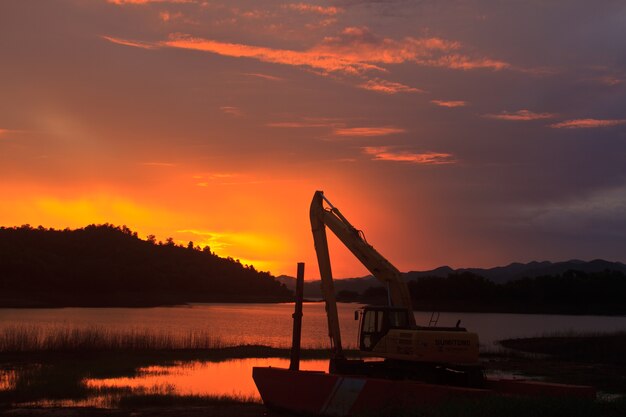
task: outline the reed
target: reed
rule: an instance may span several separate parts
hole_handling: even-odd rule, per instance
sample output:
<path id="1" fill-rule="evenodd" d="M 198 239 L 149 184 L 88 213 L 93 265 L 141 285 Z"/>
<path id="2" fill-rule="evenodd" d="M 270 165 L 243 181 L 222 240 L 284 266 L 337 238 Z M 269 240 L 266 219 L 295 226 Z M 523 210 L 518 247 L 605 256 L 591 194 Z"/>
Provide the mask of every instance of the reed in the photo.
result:
<path id="1" fill-rule="evenodd" d="M 207 331 L 191 331 L 184 333 L 176 333 L 143 329 L 113 330 L 102 327 L 86 327 L 82 328 L 68 327 L 60 327 L 46 328 L 38 326 L 9 326 L 0 330 L 0 353 L 53 352 L 127 351 L 166 350 L 186 350 L 219 349 L 231 346 L 219 338 L 213 336 Z"/>
<path id="2" fill-rule="evenodd" d="M 174 387 L 166 385 L 164 386 L 157 386 L 146 389 L 138 389 L 125 393 L 118 397 L 113 399 L 111 403 L 112 406 L 123 408 L 148 407 L 172 407 L 177 406 L 182 407 L 197 406 L 220 405 L 253 404 L 261 404 L 260 400 L 256 398 L 239 395 L 202 395 L 194 394 L 180 395 L 175 393 Z"/>

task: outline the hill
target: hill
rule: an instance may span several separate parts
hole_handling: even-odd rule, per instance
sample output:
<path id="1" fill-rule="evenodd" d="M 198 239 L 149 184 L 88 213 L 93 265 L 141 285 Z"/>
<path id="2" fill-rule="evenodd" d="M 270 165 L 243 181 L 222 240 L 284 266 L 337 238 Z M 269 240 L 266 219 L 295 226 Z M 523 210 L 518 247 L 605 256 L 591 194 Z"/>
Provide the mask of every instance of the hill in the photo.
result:
<path id="1" fill-rule="evenodd" d="M 535 261 L 527 263 L 512 263 L 506 266 L 500 266 L 486 269 L 482 268 L 461 268 L 454 270 L 449 267 L 442 267 L 429 271 L 413 271 L 406 273 L 407 280 L 414 280 L 421 277 L 430 276 L 446 277 L 451 273 L 458 273 L 469 272 L 473 274 L 481 276 L 495 283 L 504 283 L 525 278 L 534 278 L 542 276 L 548 276 L 561 275 L 569 271 L 576 271 L 588 273 L 592 273 L 601 272 L 607 270 L 614 271 L 618 271 L 626 273 L 626 265 L 620 262 L 612 262 L 599 259 L 590 261 L 572 260 L 561 262 L 555 262 L 545 261 L 539 262 Z"/>
<path id="2" fill-rule="evenodd" d="M 512 263 L 506 266 L 500 266 L 492 268 L 464 268 L 454 269 L 448 266 L 439 267 L 435 269 L 423 271 L 411 271 L 403 274 L 408 283 L 426 278 L 446 278 L 452 274 L 462 274 L 467 273 L 482 277 L 495 284 L 504 284 L 528 278 L 535 278 L 549 276 L 560 276 L 565 274 L 569 271 L 575 271 L 589 274 L 600 273 L 604 271 L 614 271 L 626 274 L 626 265 L 620 262 L 612 262 L 598 259 L 590 261 L 573 260 L 561 262 L 537 261 L 526 263 Z M 336 279 L 335 284 L 336 292 L 344 291 L 362 294 L 370 287 L 382 287 L 381 283 L 372 276 L 358 278 Z M 320 280 L 305 282 L 304 295 L 308 298 L 322 298 Z M 278 278 L 290 289 L 295 289 L 295 278 L 282 276 Z"/>
<path id="3" fill-rule="evenodd" d="M 373 286 L 382 286 L 373 276 L 365 276 L 367 277 L 354 278 L 338 279 L 334 280 L 335 292 L 347 291 L 360 293 Z M 322 299 L 321 280 L 315 280 L 313 281 L 304 281 L 304 297 L 308 299 Z M 296 279 L 293 277 L 282 275 L 276 278 L 289 289 L 295 292 Z"/>
<path id="4" fill-rule="evenodd" d="M 143 240 L 125 226 L 119 227 L 106 224 L 89 226 L 74 230 L 57 230 L 24 226 L 16 228 L 0 227 L 0 307 L 86 306 L 147 306 L 201 302 L 279 302 L 292 300 L 292 293 L 267 272 L 259 272 L 252 266 L 244 266 L 237 260 L 219 257 L 207 248 L 194 247 L 191 241 L 187 247 L 177 245 L 169 238 L 164 244 L 151 239 Z"/>

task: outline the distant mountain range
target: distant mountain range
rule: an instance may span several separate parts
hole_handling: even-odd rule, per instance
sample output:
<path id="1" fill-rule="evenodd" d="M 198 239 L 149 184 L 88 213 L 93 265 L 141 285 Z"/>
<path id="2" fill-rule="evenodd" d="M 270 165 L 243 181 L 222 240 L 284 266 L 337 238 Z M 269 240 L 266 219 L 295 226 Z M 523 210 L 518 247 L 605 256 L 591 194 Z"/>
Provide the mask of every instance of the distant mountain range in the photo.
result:
<path id="1" fill-rule="evenodd" d="M 430 271 L 412 271 L 405 274 L 408 280 L 412 280 L 424 276 L 436 276 L 445 277 L 452 273 L 470 272 L 483 277 L 495 283 L 499 284 L 524 278 L 531 278 L 543 276 L 559 275 L 570 270 L 574 270 L 588 273 L 599 272 L 606 270 L 618 271 L 626 273 L 626 264 L 597 259 L 592 261 L 572 260 L 561 262 L 556 262 L 544 261 L 540 262 L 534 261 L 526 264 L 520 263 L 512 263 L 506 266 L 501 266 L 487 269 L 479 268 L 460 268 L 455 270 L 446 266 L 440 267 Z"/>
<path id="2" fill-rule="evenodd" d="M 506 266 L 501 266 L 490 268 L 464 268 L 454 269 L 448 266 L 444 266 L 425 271 L 411 271 L 403 274 L 408 281 L 416 280 L 423 277 L 446 277 L 453 273 L 469 272 L 483 277 L 495 283 L 500 284 L 524 278 L 530 278 L 560 275 L 571 270 L 592 273 L 608 270 L 626 273 L 626 264 L 619 262 L 613 262 L 597 259 L 592 261 L 572 260 L 561 262 L 552 262 L 548 261 L 523 263 L 512 263 Z M 338 279 L 334 281 L 336 292 L 344 290 L 361 293 L 369 287 L 382 286 L 372 275 L 358 278 Z M 322 297 L 320 280 L 305 282 L 304 295 L 308 298 L 318 298 Z M 292 290 L 295 289 L 295 278 L 283 274 L 276 279 Z"/>

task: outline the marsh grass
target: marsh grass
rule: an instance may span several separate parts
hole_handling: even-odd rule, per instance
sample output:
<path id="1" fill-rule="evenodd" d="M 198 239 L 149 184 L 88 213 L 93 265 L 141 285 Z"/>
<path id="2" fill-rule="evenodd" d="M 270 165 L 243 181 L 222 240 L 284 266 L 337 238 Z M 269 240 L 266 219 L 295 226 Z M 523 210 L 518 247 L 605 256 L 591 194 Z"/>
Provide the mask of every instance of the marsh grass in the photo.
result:
<path id="1" fill-rule="evenodd" d="M 170 385 L 146 387 L 90 387 L 85 392 L 85 396 L 70 398 L 63 396 L 58 398 L 48 397 L 36 400 L 17 398 L 13 401 L 13 405 L 19 405 L 19 407 L 91 407 L 112 409 L 119 408 L 164 407 L 196 407 L 222 405 L 262 404 L 261 401 L 253 397 L 233 395 L 201 395 L 197 394 L 185 395 L 180 395 L 175 392 L 175 387 Z"/>
<path id="2" fill-rule="evenodd" d="M 249 404 L 259 404 L 262 402 L 254 397 L 250 397 L 235 395 L 199 395 L 195 394 L 187 395 L 179 395 L 175 393 L 175 388 L 170 385 L 165 385 L 136 390 L 124 393 L 113 401 L 112 405 L 122 408 L 151 407 L 201 406 L 220 405 Z"/>
<path id="3" fill-rule="evenodd" d="M 186 333 L 176 334 L 164 331 L 155 331 L 144 329 L 113 330 L 102 327 L 88 327 L 84 328 L 62 327 L 47 328 L 36 326 L 10 326 L 0 330 L 0 353 L 47 352 L 124 351 L 216 349 L 228 346 L 225 342 L 205 331 L 190 331 Z"/>
<path id="4" fill-rule="evenodd" d="M 92 386 L 84 381 L 94 378 L 110 378 L 140 376 L 142 368 L 155 361 L 124 355 L 102 355 L 92 358 L 74 358 L 70 355 L 56 357 L 53 361 L 40 364 L 27 364 L 5 373 L 5 387 L 0 392 L 0 405 L 8 406 L 18 404 L 65 406 L 79 404 L 96 405 L 102 407 L 116 407 L 120 401 L 127 405 L 134 401 L 138 402 L 174 403 L 173 397 L 177 397 L 173 386 L 139 387 L 122 387 Z M 240 403 L 253 401 L 252 399 L 227 396 L 222 397 L 192 396 L 179 400 L 191 403 L 205 404 L 230 401 Z"/>
<path id="5" fill-rule="evenodd" d="M 173 335 L 169 333 L 133 329 L 121 332 L 99 327 L 80 328 L 12 326 L 0 330 L 0 405 L 45 401 L 84 400 L 96 397 L 106 398 L 115 406 L 196 406 L 235 403 L 247 403 L 250 399 L 232 397 L 184 395 L 180 396 L 165 388 L 152 391 L 138 391 L 131 389 L 87 387 L 84 383 L 85 378 L 131 377 L 138 374 L 138 370 L 153 365 L 168 365 L 188 361 L 220 361 L 226 359 L 276 357 L 289 358 L 290 349 L 255 345 L 232 346 L 212 336 L 207 331 Z M 503 361 L 493 360 L 495 369 L 509 369 L 501 365 L 510 364 L 512 370 L 520 369 L 531 375 L 544 375 L 557 382 L 589 384 L 611 392 L 626 392 L 626 373 L 618 361 L 623 361 L 626 348 L 626 332 L 608 334 L 559 334 L 541 338 L 523 339 L 502 342 L 507 349 L 490 353 L 487 357 L 499 357 Z M 465 404 L 462 413 L 451 405 L 435 411 L 420 410 L 413 414 L 397 414 L 417 417 L 480 416 L 488 417 L 492 415 L 533 417 L 570 415 L 576 417 L 579 410 L 588 410 L 587 416 L 626 416 L 626 400 L 619 400 L 610 406 L 584 403 L 568 414 L 537 414 L 532 408 L 528 413 L 516 414 L 518 409 L 506 409 L 513 401 L 502 404 L 497 401 L 480 405 L 492 414 L 481 414 L 473 409 L 474 405 Z M 322 359 L 328 357 L 328 348 L 302 350 L 302 359 Z M 529 355 L 550 355 L 555 354 L 572 362 L 538 360 L 518 351 L 532 352 Z M 529 400 L 519 405 L 527 410 L 534 404 Z M 578 362 L 583 360 L 592 361 L 594 366 Z M 551 405 L 546 403 L 541 406 L 549 410 Z M 620 414 L 613 409 L 619 405 Z M 349 350 L 348 355 L 357 353 Z M 520 349 L 513 352 L 509 348 Z"/>
<path id="6" fill-rule="evenodd" d="M 209 331 L 197 331 L 175 332 L 133 328 L 125 330 L 114 330 L 104 327 L 51 327 L 16 325 L 0 328 L 0 354 L 79 353 L 110 352 L 140 353 L 157 352 L 162 355 L 168 355 L 185 359 L 190 357 L 209 358 L 280 357 L 289 357 L 290 348 L 250 344 L 239 344 L 213 336 Z M 321 345 L 304 347 L 301 354 L 304 359 L 329 358 L 329 347 Z M 345 349 L 346 355 L 357 356 L 359 352 L 355 349 Z"/>
<path id="7" fill-rule="evenodd" d="M 255 345 L 230 345 L 206 332 L 194 332 L 174 334 L 136 329 L 116 331 L 101 327 L 78 328 L 58 327 L 11 326 L 0 329 L 0 404 L 44 401 L 83 400 L 100 394 L 85 385 L 83 381 L 90 378 L 136 377 L 139 369 L 155 365 L 165 366 L 195 361 L 220 361 L 228 359 L 253 358 L 289 358 L 290 349 Z M 302 359 L 324 359 L 329 357 L 328 348 L 302 350 Z M 171 393 L 141 393 L 142 396 L 173 397 Z M 165 398 L 157 401 L 171 401 Z M 197 401 L 191 397 L 188 401 Z"/>
<path id="8" fill-rule="evenodd" d="M 221 405 L 248 404 L 259 404 L 260 402 L 255 399 L 249 399 L 245 397 L 229 396 L 213 396 L 191 395 L 163 394 L 158 393 L 154 394 L 135 394 L 123 396 L 116 402 L 116 406 L 122 408 L 149 407 L 173 407 L 177 406 L 181 407 L 196 406 Z"/>

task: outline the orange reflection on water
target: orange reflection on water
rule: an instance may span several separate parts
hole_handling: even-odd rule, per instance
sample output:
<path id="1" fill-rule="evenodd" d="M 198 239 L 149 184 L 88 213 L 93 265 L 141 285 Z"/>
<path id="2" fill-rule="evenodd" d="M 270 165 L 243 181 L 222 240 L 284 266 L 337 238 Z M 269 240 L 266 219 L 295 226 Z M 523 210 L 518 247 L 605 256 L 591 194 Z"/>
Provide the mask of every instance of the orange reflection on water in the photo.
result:
<path id="1" fill-rule="evenodd" d="M 0 371 L 0 391 L 6 390 L 10 389 L 12 384 L 10 383 L 16 378 L 17 372 L 14 370 L 9 370 L 5 371 Z"/>
<path id="2" fill-rule="evenodd" d="M 128 377 L 104 379 L 89 379 L 84 381 L 87 386 L 95 388 L 119 388 L 126 387 L 136 390 L 165 390 L 169 393 L 178 395 L 229 396 L 242 397 L 248 399 L 261 399 L 252 378 L 252 368 L 256 366 L 267 366 L 283 368 L 289 368 L 289 360 L 280 358 L 249 358 L 214 362 L 185 362 L 170 366 L 151 366 L 139 369 L 137 377 Z M 307 370 L 328 371 L 328 360 L 307 360 L 301 362 L 301 370 Z"/>

